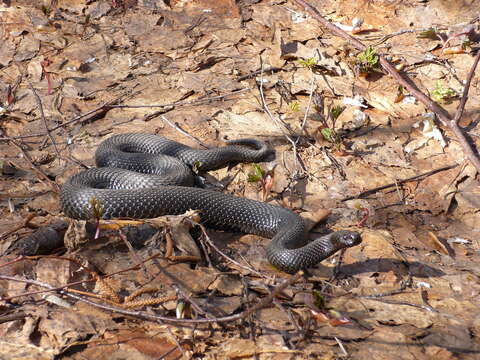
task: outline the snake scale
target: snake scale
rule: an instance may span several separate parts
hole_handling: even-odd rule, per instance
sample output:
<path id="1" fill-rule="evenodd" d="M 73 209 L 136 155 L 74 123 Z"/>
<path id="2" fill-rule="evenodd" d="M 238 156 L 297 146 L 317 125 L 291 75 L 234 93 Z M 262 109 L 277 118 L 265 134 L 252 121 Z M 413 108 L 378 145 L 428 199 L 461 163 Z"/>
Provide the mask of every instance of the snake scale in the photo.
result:
<path id="1" fill-rule="evenodd" d="M 96 199 L 102 209 L 101 215 L 104 219 L 125 217 L 132 218 L 150 218 L 166 215 L 182 214 L 189 210 L 199 210 L 202 221 L 207 227 L 220 230 L 255 234 L 272 239 L 267 248 L 267 257 L 271 264 L 284 272 L 291 273 L 310 267 L 316 264 L 342 249 L 354 246 L 361 242 L 361 237 L 357 232 L 342 230 L 309 241 L 305 222 L 299 215 L 285 208 L 216 191 L 192 187 L 194 183 L 194 170 L 206 171 L 223 167 L 232 162 L 258 162 L 263 160 L 270 152 L 266 144 L 258 140 L 248 139 L 230 141 L 227 146 L 204 150 L 198 150 L 160 136 L 149 134 L 131 133 L 112 136 L 99 145 L 95 157 L 97 167 L 78 173 L 66 181 L 61 190 L 61 202 L 64 213 L 69 217 L 76 219 L 93 219 L 92 199 Z"/>

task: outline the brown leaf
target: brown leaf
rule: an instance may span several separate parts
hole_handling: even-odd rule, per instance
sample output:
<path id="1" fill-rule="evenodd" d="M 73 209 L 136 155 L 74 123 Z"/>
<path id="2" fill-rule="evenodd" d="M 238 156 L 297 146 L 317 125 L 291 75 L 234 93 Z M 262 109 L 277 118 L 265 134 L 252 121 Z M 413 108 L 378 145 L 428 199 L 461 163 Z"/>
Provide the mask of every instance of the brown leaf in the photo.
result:
<path id="1" fill-rule="evenodd" d="M 429 231 L 428 233 L 428 237 L 429 243 L 434 249 L 446 255 L 449 255 L 449 252 L 447 248 L 443 243 L 434 233 Z"/>
<path id="2" fill-rule="evenodd" d="M 130 331 L 126 330 L 114 335 L 113 340 L 119 343 L 123 343 L 134 348 L 143 354 L 153 357 L 162 357 L 166 359 L 175 359 L 182 355 L 174 342 L 164 337 L 153 337 L 149 334 L 143 333 L 139 331 Z"/>
<path id="3" fill-rule="evenodd" d="M 327 323 L 331 320 L 330 319 L 324 312 L 318 312 L 314 310 L 311 309 L 310 312 L 311 310 L 312 315 L 317 322 L 323 323 Z"/>

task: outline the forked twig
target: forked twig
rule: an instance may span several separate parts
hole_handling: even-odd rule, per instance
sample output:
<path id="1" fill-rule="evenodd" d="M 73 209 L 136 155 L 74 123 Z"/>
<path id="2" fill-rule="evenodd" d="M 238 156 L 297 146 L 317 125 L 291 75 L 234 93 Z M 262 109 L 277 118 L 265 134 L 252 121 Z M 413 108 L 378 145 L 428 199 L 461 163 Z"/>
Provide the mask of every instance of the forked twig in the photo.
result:
<path id="1" fill-rule="evenodd" d="M 399 73 L 392 64 L 388 61 L 384 55 L 378 54 L 383 69 L 399 83 L 419 101 L 423 103 L 429 110 L 435 113 L 442 124 L 450 128 L 460 143 L 466 156 L 477 170 L 480 174 L 480 159 L 477 154 L 468 141 L 462 130 L 458 125 L 458 121 L 462 114 L 467 98 L 469 86 L 474 73 L 480 59 L 480 51 L 478 51 L 475 59 L 468 76 L 460 105 L 454 118 L 445 109 L 422 92 L 418 88 L 411 79 Z M 367 47 L 359 40 L 341 29 L 323 17 L 317 9 L 304 0 L 295 0 L 296 3 L 306 9 L 313 17 L 334 34 L 345 39 L 354 47 L 360 51 L 364 51 Z"/>
<path id="2" fill-rule="evenodd" d="M 21 145 L 17 144 L 17 142 L 12 139 L 10 139 L 10 143 L 19 150 L 21 151 L 24 157 L 28 162 L 30 164 L 31 168 L 38 176 L 40 181 L 50 186 L 52 190 L 53 191 L 57 193 L 61 192 L 60 191 L 58 184 L 51 180 L 47 175 L 40 167 L 36 165 L 28 153 L 23 149 Z"/>
<path id="3" fill-rule="evenodd" d="M 449 170 L 458 166 L 458 164 L 453 164 L 455 165 L 450 165 L 439 168 L 417 175 L 407 178 L 395 181 L 395 182 L 370 189 L 362 192 L 356 195 L 347 197 L 342 199 L 342 201 L 346 201 L 363 197 L 385 189 L 398 186 L 400 184 L 408 182 L 425 178 L 425 177 L 433 175 L 439 172 Z"/>
<path id="4" fill-rule="evenodd" d="M 58 129 L 79 121 L 87 121 L 91 115 L 96 115 L 102 111 L 105 111 L 111 108 L 111 106 L 119 101 L 127 95 L 125 93 L 110 101 L 104 103 L 91 110 L 90 110 L 85 113 L 76 116 L 70 120 L 61 124 L 55 126 L 49 129 L 51 133 L 52 132 Z M 12 137 L 4 136 L 0 137 L 0 141 L 2 140 L 23 139 L 39 137 L 47 135 L 46 133 L 38 133 L 34 134 L 26 135 L 10 136 Z"/>
<path id="5" fill-rule="evenodd" d="M 113 105 L 109 108 L 148 108 L 163 107 L 161 108 L 167 107 L 171 107 L 189 105 L 199 105 L 197 104 L 212 102 L 218 100 L 222 100 L 230 96 L 236 95 L 248 91 L 252 88 L 243 88 L 241 89 L 235 90 L 225 94 L 212 97 L 201 97 L 194 100 L 188 101 L 179 101 L 171 103 L 162 104 L 140 105 L 133 105 L 123 104 Z"/>
<path id="6" fill-rule="evenodd" d="M 262 107 L 264 111 L 273 122 L 281 129 L 282 133 L 286 139 L 292 146 L 295 162 L 295 172 L 299 162 L 303 171 L 306 172 L 305 166 L 302 161 L 299 161 L 299 157 L 297 149 L 297 141 L 293 140 L 294 139 L 290 136 L 294 134 L 293 133 L 289 126 L 284 122 L 280 119 L 274 116 L 269 109 L 264 95 L 263 86 L 263 61 L 261 57 L 260 58 L 261 64 L 260 83 L 258 87 L 261 99 Z"/>
<path id="7" fill-rule="evenodd" d="M 255 274 L 258 276 L 262 276 L 262 274 L 254 269 L 252 267 L 243 265 L 228 256 L 219 249 L 209 237 L 205 228 L 202 224 L 198 223 L 194 224 L 200 227 L 202 234 L 206 243 L 212 248 L 221 256 L 228 261 L 241 268 L 247 271 Z"/>
<path id="8" fill-rule="evenodd" d="M 42 102 L 39 96 L 33 86 L 29 81 L 28 83 L 29 87 L 33 94 L 40 112 L 40 116 L 45 127 L 46 133 L 50 140 L 56 152 L 59 159 L 61 158 L 61 155 L 59 151 L 55 141 L 48 126 L 47 119 L 46 119 L 44 111 Z"/>
<path id="9" fill-rule="evenodd" d="M 167 124 L 179 132 L 183 135 L 191 139 L 201 146 L 206 149 L 210 148 L 208 146 L 196 137 L 190 134 L 184 130 L 179 126 L 175 123 L 173 123 L 169 120 L 163 115 L 161 115 L 162 120 Z"/>
<path id="10" fill-rule="evenodd" d="M 61 294 L 70 298 L 87 303 L 95 307 L 115 313 L 121 314 L 159 323 L 168 323 L 188 325 L 189 324 L 198 324 L 215 323 L 230 322 L 242 319 L 271 303 L 275 297 L 288 287 L 303 277 L 304 271 L 300 271 L 275 287 L 268 296 L 261 299 L 258 303 L 251 307 L 240 313 L 223 317 L 214 318 L 192 319 L 179 319 L 162 316 L 145 311 L 139 311 L 129 310 L 118 307 L 96 302 L 63 289 L 57 291 Z M 0 279 L 11 281 L 21 282 L 53 290 L 55 288 L 49 284 L 35 280 L 25 279 L 13 276 L 5 275 L 0 274 Z"/>
<path id="11" fill-rule="evenodd" d="M 471 81 L 473 78 L 475 71 L 480 59 L 480 50 L 478 51 L 466 80 L 462 96 L 461 101 L 457 109 L 455 116 L 453 120 L 456 124 L 459 121 L 463 114 L 464 109 L 467 101 L 468 99 L 468 95 L 470 87 Z"/>

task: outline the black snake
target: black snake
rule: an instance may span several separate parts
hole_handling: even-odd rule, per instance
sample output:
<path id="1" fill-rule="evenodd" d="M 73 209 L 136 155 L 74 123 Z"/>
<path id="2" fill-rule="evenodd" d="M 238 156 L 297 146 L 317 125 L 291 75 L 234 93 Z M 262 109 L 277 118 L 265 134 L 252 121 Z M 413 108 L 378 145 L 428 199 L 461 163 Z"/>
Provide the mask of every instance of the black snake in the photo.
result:
<path id="1" fill-rule="evenodd" d="M 272 238 L 267 248 L 267 257 L 271 264 L 283 271 L 290 273 L 313 266 L 340 250 L 357 245 L 362 241 L 358 232 L 346 231 L 338 231 L 309 242 L 305 223 L 302 218 L 293 212 L 284 208 L 211 190 L 192 187 L 194 180 L 193 170 L 204 171 L 220 168 L 231 162 L 261 162 L 270 152 L 266 144 L 260 141 L 249 139 L 231 141 L 224 147 L 205 150 L 197 150 L 157 135 L 135 133 L 112 136 L 99 146 L 95 155 L 97 168 L 93 168 L 73 176 L 61 187 L 61 202 L 64 213 L 71 218 L 80 219 L 93 219 L 92 199 L 101 206 L 101 215 L 104 219 L 124 217 L 133 218 L 152 218 L 168 214 L 172 215 L 181 214 L 189 210 L 199 210 L 202 221 L 207 227 L 226 231 L 250 233 Z"/>

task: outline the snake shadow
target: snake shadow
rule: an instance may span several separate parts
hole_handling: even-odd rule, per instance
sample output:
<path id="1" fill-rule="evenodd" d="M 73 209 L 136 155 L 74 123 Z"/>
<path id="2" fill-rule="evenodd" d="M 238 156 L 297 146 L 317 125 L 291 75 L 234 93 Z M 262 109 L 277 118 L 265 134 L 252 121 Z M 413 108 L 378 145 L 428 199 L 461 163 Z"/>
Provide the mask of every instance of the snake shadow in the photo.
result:
<path id="1" fill-rule="evenodd" d="M 348 276 L 358 275 L 364 273 L 384 273 L 392 271 L 396 276 L 403 276 L 409 274 L 412 276 L 421 278 L 440 277 L 446 275 L 446 273 L 440 269 L 417 261 L 403 261 L 391 258 L 377 258 L 375 259 L 369 259 L 350 264 L 345 264 L 339 267 L 338 272 Z"/>

